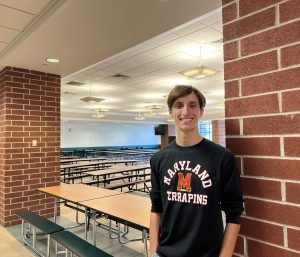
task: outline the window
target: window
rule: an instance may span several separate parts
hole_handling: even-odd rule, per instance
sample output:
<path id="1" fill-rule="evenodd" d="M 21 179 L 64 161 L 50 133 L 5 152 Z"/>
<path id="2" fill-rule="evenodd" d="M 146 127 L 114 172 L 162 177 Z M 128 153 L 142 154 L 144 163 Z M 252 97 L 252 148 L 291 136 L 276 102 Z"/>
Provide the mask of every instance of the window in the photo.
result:
<path id="1" fill-rule="evenodd" d="M 204 137 L 210 140 L 212 140 L 212 123 L 209 119 L 209 121 L 200 121 L 199 128 L 200 130 L 200 134 Z"/>

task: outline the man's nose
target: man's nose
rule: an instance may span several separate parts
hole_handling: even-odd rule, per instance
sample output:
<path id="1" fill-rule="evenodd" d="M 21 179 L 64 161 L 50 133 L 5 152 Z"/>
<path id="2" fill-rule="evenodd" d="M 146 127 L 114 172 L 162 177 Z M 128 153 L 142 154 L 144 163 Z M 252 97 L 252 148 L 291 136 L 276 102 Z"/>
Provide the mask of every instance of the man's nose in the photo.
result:
<path id="1" fill-rule="evenodd" d="M 189 106 L 185 105 L 184 107 L 183 105 L 182 112 L 184 115 L 188 115 L 190 110 L 189 111 Z"/>

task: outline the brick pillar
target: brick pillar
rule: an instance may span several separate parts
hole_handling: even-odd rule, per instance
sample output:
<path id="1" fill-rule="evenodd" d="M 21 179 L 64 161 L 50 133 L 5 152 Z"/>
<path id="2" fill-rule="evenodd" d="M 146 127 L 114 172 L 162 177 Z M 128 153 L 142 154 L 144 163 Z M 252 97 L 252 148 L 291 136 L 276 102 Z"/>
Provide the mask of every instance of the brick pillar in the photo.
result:
<path id="1" fill-rule="evenodd" d="M 29 209 L 48 217 L 53 214 L 53 209 L 54 205 L 53 198 L 46 198 L 44 194 L 39 193 L 36 188 L 54 185 L 58 185 L 60 180 L 60 76 L 35 71 L 16 68 L 7 67 L 0 72 L 0 158 L 0 224 L 4 226 L 16 224 L 20 221 L 15 215 L 15 211 L 22 209 Z M 33 140 L 36 140 L 38 146 L 33 146 Z"/>
<path id="2" fill-rule="evenodd" d="M 223 0 L 223 23 L 224 51 L 225 102 L 227 147 L 234 151 L 240 161 L 242 177 L 242 184 L 245 197 L 245 214 L 242 220 L 242 225 L 236 251 L 241 256 L 255 257 L 300 256 L 300 136 L 300 0 L 285 1 L 275 0 Z"/>
<path id="3" fill-rule="evenodd" d="M 164 129 L 165 134 L 163 135 L 161 135 L 161 149 L 165 148 L 169 143 L 169 134 L 168 125 L 164 124 L 163 123 Z"/>
<path id="4" fill-rule="evenodd" d="M 212 141 L 225 147 L 226 146 L 225 137 L 225 121 L 223 120 L 213 120 L 212 123 Z"/>

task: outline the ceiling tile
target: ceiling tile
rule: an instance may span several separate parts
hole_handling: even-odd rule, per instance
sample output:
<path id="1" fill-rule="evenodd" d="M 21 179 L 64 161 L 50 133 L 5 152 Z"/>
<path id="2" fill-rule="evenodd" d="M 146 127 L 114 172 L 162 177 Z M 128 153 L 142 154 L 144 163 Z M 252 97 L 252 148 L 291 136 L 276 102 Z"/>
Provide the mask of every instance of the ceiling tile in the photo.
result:
<path id="1" fill-rule="evenodd" d="M 201 44 L 206 43 L 213 42 L 222 39 L 222 33 L 214 29 L 206 27 L 206 28 L 199 30 L 193 33 L 186 36 L 188 39 L 193 40 Z"/>
<path id="2" fill-rule="evenodd" d="M 0 5 L 0 26 L 1 26 L 14 29 L 17 30 L 23 30 L 28 23 L 34 18 L 34 15 L 30 14 L 20 11 L 3 6 Z"/>
<path id="3" fill-rule="evenodd" d="M 180 37 L 181 36 L 174 34 L 176 33 L 167 33 L 157 36 L 150 40 L 150 42 L 151 42 L 157 45 L 161 45 L 172 41 Z"/>
<path id="4" fill-rule="evenodd" d="M 210 27 L 215 29 L 221 32 L 223 31 L 223 24 L 221 20 L 220 22 L 218 22 L 210 26 Z"/>
<path id="5" fill-rule="evenodd" d="M 184 36 L 188 34 L 192 33 L 200 29 L 202 29 L 206 27 L 207 25 L 204 24 L 200 22 L 196 22 L 191 24 L 190 24 L 177 30 L 174 33 Z"/>
<path id="6" fill-rule="evenodd" d="M 6 43 L 0 42 L 0 52 L 4 50 L 4 48 L 8 45 Z M 0 68 L 0 70 L 1 70 L 1 69 Z"/>
<path id="7" fill-rule="evenodd" d="M 19 10 L 33 14 L 36 14 L 42 10 L 45 5 L 52 1 L 48 0 L 20 0 L 0 0 L 0 4 Z"/>
<path id="8" fill-rule="evenodd" d="M 222 12 L 220 7 L 218 10 L 213 12 L 212 14 L 208 16 L 203 19 L 200 20 L 200 22 L 208 25 L 211 25 L 216 23 L 222 21 Z"/>
<path id="9" fill-rule="evenodd" d="M 0 39 L 2 42 L 9 43 L 17 36 L 19 32 L 15 30 L 3 27 L 0 26 Z"/>

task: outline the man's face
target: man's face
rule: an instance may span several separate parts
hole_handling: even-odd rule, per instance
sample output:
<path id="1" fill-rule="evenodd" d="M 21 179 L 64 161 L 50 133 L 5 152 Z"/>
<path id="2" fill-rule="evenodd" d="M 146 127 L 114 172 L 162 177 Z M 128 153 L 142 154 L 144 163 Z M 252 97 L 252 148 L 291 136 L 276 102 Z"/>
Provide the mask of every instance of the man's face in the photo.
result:
<path id="1" fill-rule="evenodd" d="M 177 98 L 175 102 L 173 104 L 170 113 L 175 122 L 176 128 L 182 131 L 188 131 L 196 129 L 198 130 L 198 122 L 201 117 L 202 117 L 203 113 L 203 112 L 200 108 L 199 102 L 197 97 L 193 91 L 192 93 L 186 96 L 181 97 Z"/>

